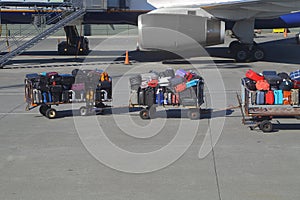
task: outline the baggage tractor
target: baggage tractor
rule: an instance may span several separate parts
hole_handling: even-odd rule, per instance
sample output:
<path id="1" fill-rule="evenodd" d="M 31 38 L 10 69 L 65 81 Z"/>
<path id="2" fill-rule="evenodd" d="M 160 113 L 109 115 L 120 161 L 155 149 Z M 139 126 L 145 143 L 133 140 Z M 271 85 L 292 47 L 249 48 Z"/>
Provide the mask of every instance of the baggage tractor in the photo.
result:
<path id="1" fill-rule="evenodd" d="M 256 104 L 259 105 L 264 105 L 265 103 L 265 92 L 263 91 L 257 91 L 256 98 Z"/>
<path id="2" fill-rule="evenodd" d="M 257 90 L 256 87 L 256 82 L 246 77 L 244 78 L 242 78 L 242 84 L 248 89 L 252 91 L 256 91 Z"/>
<path id="3" fill-rule="evenodd" d="M 283 91 L 283 104 L 286 105 L 290 105 L 291 103 L 291 91 Z"/>
<path id="4" fill-rule="evenodd" d="M 269 90 L 266 94 L 265 101 L 266 99 L 266 104 L 269 105 L 273 105 L 274 103 L 274 99 L 275 101 L 274 96 L 274 92 L 271 90 Z"/>
<path id="5" fill-rule="evenodd" d="M 108 96 L 107 97 L 108 99 L 112 99 L 112 82 L 110 81 L 103 81 L 99 83 L 98 86 L 101 90 L 105 90 L 106 91 Z"/>
<path id="6" fill-rule="evenodd" d="M 291 92 L 291 104 L 294 105 L 299 105 L 299 89 L 292 89 Z"/>
<path id="7" fill-rule="evenodd" d="M 270 84 L 265 80 L 259 80 L 258 82 L 257 80 L 256 86 L 257 90 L 265 90 L 266 91 L 270 89 Z"/>
<path id="8" fill-rule="evenodd" d="M 274 104 L 277 105 L 282 105 L 283 103 L 283 91 L 281 90 L 274 90 Z"/>
<path id="9" fill-rule="evenodd" d="M 177 71 L 176 69 L 175 76 L 178 76 L 184 78 L 185 77 L 187 72 L 186 71 L 182 69 L 178 69 Z"/>
<path id="10" fill-rule="evenodd" d="M 296 80 L 299 79 L 300 81 L 300 69 L 296 71 L 290 73 L 290 77 L 292 80 Z"/>
<path id="11" fill-rule="evenodd" d="M 246 73 L 246 77 L 257 82 L 257 81 L 264 80 L 264 76 L 262 76 L 253 71 L 254 70 L 249 69 Z"/>
<path id="12" fill-rule="evenodd" d="M 131 90 L 130 100 L 130 104 L 134 105 L 138 105 L 139 104 L 138 99 L 138 91 L 136 90 Z"/>
<path id="13" fill-rule="evenodd" d="M 285 91 L 289 91 L 294 88 L 294 83 L 291 81 L 285 80 L 287 81 L 283 81 L 279 86 L 279 89 Z"/>
<path id="14" fill-rule="evenodd" d="M 154 104 L 155 104 L 155 90 L 153 88 L 149 87 L 145 89 L 145 106 L 146 104 L 149 108 L 150 107 Z"/>

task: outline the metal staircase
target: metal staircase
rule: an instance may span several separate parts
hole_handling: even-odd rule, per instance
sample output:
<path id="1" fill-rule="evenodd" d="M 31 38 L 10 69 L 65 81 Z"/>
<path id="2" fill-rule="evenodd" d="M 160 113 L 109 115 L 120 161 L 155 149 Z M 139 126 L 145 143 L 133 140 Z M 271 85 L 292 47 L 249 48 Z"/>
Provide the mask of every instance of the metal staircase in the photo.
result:
<path id="1" fill-rule="evenodd" d="M 49 36 L 53 34 L 61 28 L 69 23 L 74 20 L 84 15 L 86 11 L 82 8 L 75 11 L 70 14 L 61 20 L 62 16 L 63 15 L 59 15 L 54 17 L 47 21 L 47 25 L 54 21 L 59 20 L 58 22 L 49 28 L 44 31 L 40 33 L 36 36 L 20 45 L 17 46 L 17 48 L 10 52 L 0 57 L 0 68 L 4 68 L 2 67 L 13 58 L 26 50 L 30 48 L 39 42 L 45 39 Z M 28 36 L 32 36 L 34 34 L 29 33 Z M 18 44 L 17 40 L 15 44 Z"/>

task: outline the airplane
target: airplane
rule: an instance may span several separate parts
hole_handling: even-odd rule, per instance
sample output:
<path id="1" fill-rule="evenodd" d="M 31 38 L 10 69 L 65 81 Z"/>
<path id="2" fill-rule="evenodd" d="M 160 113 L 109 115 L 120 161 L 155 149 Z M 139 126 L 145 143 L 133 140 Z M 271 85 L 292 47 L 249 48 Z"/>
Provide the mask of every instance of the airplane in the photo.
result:
<path id="1" fill-rule="evenodd" d="M 138 26 L 138 48 L 144 50 L 162 49 L 171 51 L 178 50 L 184 50 L 190 48 L 190 44 L 186 41 L 176 41 L 176 37 L 170 37 L 170 34 L 177 32 L 187 35 L 203 46 L 208 46 L 222 44 L 224 41 L 225 30 L 231 29 L 238 40 L 229 45 L 230 51 L 238 62 L 263 60 L 265 54 L 264 50 L 254 42 L 254 36 L 253 32 L 254 28 L 262 29 L 265 28 L 288 28 L 300 26 L 300 12 L 295 12 L 300 6 L 300 0 L 287 0 L 283 2 L 278 0 L 187 0 L 183 1 L 175 0 L 120 0 L 116 1 L 108 0 L 107 12 L 87 12 L 82 19 L 82 24 L 130 24 Z M 30 24 L 34 20 L 33 16 L 40 15 L 51 12 L 61 12 L 59 3 L 53 2 L 23 0 L 21 1 L 0 1 L 1 7 L 1 24 Z"/>
<path id="2" fill-rule="evenodd" d="M 289 22 L 293 25 L 299 25 L 299 13 L 295 12 L 300 8 L 300 0 L 287 0 L 283 1 L 279 0 L 184 0 L 186 1 L 178 0 L 148 0 L 148 3 L 157 8 L 138 17 L 138 44 L 140 49 L 161 49 L 171 51 L 188 50 L 192 45 L 190 40 L 180 36 L 180 34 L 187 36 L 203 46 L 210 46 L 224 43 L 225 28 L 225 24 L 228 24 L 227 28 L 230 27 L 237 40 L 230 43 L 229 48 L 233 54 L 237 62 L 254 61 L 262 60 L 265 56 L 265 52 L 259 45 L 254 42 L 254 36 L 253 32 L 255 27 L 256 21 L 262 27 L 274 28 L 278 26 L 273 23 L 282 22 L 277 25 L 288 25 Z M 266 22 L 274 22 L 265 26 Z"/>

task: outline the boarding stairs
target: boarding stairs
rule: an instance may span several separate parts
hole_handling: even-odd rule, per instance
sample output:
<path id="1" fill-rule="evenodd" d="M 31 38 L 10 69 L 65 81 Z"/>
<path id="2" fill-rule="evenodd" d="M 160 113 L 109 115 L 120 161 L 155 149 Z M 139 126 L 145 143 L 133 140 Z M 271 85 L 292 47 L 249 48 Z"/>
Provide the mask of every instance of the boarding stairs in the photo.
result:
<path id="1" fill-rule="evenodd" d="M 82 8 L 71 12 L 72 13 L 64 17 L 63 13 L 54 17 L 53 17 L 45 23 L 50 24 L 58 20 L 58 22 L 53 25 L 49 28 L 41 32 L 37 35 L 32 38 L 21 44 L 19 44 L 21 40 L 22 41 L 26 40 L 26 38 L 31 37 L 35 34 L 30 34 L 30 33 L 18 40 L 15 40 L 16 44 L 17 44 L 17 48 L 16 48 L 10 52 L 5 54 L 1 57 L 0 58 L 0 68 L 3 68 L 5 64 L 11 60 L 11 59 L 20 54 L 26 50 L 30 48 L 39 42 L 45 39 L 56 32 L 61 28 L 71 22 L 77 19 L 85 14 L 86 10 Z M 36 34 L 36 31 L 33 32 Z M 70 11 L 67 12 L 70 13 Z"/>

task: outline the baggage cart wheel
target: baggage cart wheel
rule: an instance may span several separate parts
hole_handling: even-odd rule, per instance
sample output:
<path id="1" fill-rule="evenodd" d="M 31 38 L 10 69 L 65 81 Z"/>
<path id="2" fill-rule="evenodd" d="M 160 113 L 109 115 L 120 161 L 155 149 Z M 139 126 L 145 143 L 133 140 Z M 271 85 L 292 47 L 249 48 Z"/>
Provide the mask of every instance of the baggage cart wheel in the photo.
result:
<path id="1" fill-rule="evenodd" d="M 152 107 L 148 108 L 149 112 L 149 118 L 154 119 L 155 118 L 156 110 L 156 106 L 152 105 L 154 106 L 150 106 Z"/>
<path id="2" fill-rule="evenodd" d="M 150 119 L 149 110 L 147 109 L 142 109 L 140 112 L 140 117 L 145 120 L 146 119 Z"/>
<path id="3" fill-rule="evenodd" d="M 195 120 L 200 118 L 200 113 L 198 109 L 189 109 L 188 113 L 188 117 L 192 120 Z"/>
<path id="4" fill-rule="evenodd" d="M 56 117 L 56 113 L 57 114 L 55 109 L 49 108 L 48 108 L 46 112 L 46 117 L 50 119 L 54 119 Z"/>
<path id="5" fill-rule="evenodd" d="M 50 107 L 44 104 L 42 104 L 39 109 L 39 112 L 43 115 L 45 116 L 46 114 L 46 112 Z"/>
<path id="6" fill-rule="evenodd" d="M 264 132 L 271 132 L 273 130 L 273 126 L 271 122 L 267 120 L 262 121 L 259 125 L 260 130 L 262 130 Z"/>
<path id="7" fill-rule="evenodd" d="M 79 111 L 81 116 L 86 116 L 88 114 L 88 110 L 87 107 L 83 106 L 81 107 L 80 107 Z"/>

